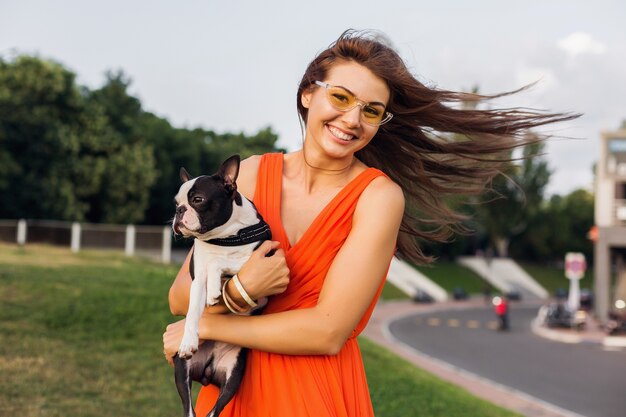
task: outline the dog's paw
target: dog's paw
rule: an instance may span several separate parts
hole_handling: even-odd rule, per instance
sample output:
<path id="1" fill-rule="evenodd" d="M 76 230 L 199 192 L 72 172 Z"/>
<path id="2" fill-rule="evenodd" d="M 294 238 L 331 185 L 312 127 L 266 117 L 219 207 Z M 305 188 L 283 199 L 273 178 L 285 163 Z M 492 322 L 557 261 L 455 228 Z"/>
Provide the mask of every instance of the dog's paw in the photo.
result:
<path id="1" fill-rule="evenodd" d="M 178 353 L 179 357 L 184 358 L 182 359 L 187 359 L 191 358 L 196 351 L 197 351 L 198 347 L 197 345 L 193 346 L 185 345 L 181 345 L 181 346 Z"/>
<path id="2" fill-rule="evenodd" d="M 207 298 L 206 302 L 208 306 L 211 306 L 217 304 L 220 300 L 220 295 L 216 296 L 218 297 L 207 297 Z"/>
<path id="3" fill-rule="evenodd" d="M 184 359 L 188 359 L 192 357 L 194 353 L 198 350 L 198 341 L 186 340 L 188 338 L 184 338 L 180 345 L 178 353 L 179 357 Z"/>
<path id="4" fill-rule="evenodd" d="M 221 289 L 216 290 L 218 291 L 207 291 L 207 296 L 206 301 L 207 305 L 213 305 L 217 304 L 220 300 L 221 294 Z"/>

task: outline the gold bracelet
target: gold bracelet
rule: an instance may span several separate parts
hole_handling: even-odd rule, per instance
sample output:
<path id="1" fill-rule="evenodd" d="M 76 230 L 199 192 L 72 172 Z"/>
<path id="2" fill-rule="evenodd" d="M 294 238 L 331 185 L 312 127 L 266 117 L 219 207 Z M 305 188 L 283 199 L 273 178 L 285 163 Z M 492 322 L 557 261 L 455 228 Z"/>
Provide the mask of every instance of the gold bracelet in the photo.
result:
<path id="1" fill-rule="evenodd" d="M 231 279 L 232 279 L 234 283 L 236 288 L 241 296 L 251 308 L 257 307 L 257 303 L 253 300 L 245 290 L 238 277 L 236 273 Z"/>
<path id="2" fill-rule="evenodd" d="M 240 309 L 234 301 L 230 300 L 228 295 L 227 292 L 227 288 L 228 281 L 231 279 L 227 279 L 224 283 L 222 289 L 222 296 L 224 303 L 228 310 L 234 314 L 239 315 L 243 315 L 247 313 L 249 309 Z"/>

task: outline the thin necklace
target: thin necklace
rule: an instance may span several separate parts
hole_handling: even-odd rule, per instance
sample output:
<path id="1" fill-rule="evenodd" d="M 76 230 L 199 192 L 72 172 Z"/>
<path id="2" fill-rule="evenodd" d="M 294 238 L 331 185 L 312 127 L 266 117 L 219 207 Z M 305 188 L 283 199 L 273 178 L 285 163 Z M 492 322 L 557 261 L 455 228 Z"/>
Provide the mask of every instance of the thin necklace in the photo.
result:
<path id="1" fill-rule="evenodd" d="M 353 156 L 351 162 L 346 167 L 338 169 L 332 169 L 317 167 L 312 165 L 307 161 L 304 146 L 302 149 L 303 157 L 305 164 L 311 168 L 323 171 L 332 172 L 336 174 L 340 174 L 350 169 L 354 163 L 355 158 L 353 154 Z"/>

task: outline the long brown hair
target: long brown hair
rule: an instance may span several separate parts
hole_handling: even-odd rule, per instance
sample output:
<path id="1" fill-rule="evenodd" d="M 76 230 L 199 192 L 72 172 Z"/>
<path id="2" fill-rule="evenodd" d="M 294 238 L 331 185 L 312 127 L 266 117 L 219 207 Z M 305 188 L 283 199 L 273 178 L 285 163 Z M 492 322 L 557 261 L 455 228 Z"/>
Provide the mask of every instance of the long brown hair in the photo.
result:
<path id="1" fill-rule="evenodd" d="M 425 86 L 412 75 L 401 58 L 380 34 L 348 30 L 309 64 L 298 88 L 297 99 L 298 111 L 303 122 L 307 121 L 307 109 L 303 107 L 300 99 L 303 92 L 313 87 L 316 80 L 322 80 L 335 62 L 352 61 L 364 66 L 386 82 L 390 92 L 387 110 L 394 115 L 393 119 L 380 127 L 374 139 L 355 156 L 367 165 L 380 169 L 404 189 L 406 206 L 397 243 L 398 252 L 404 257 L 418 263 L 425 263 L 433 260 L 420 249 L 419 240 L 444 242 L 454 232 L 464 231 L 461 222 L 465 217 L 447 206 L 445 197 L 453 195 L 478 195 L 510 160 L 511 149 L 542 139 L 537 134 L 527 135 L 530 128 L 578 117 L 578 114 L 550 113 L 517 108 L 480 110 L 473 106 L 463 108 L 464 103 L 474 103 L 515 93 L 520 90 L 489 96 L 444 90 Z M 445 139 L 446 132 L 458 134 L 456 140 Z"/>

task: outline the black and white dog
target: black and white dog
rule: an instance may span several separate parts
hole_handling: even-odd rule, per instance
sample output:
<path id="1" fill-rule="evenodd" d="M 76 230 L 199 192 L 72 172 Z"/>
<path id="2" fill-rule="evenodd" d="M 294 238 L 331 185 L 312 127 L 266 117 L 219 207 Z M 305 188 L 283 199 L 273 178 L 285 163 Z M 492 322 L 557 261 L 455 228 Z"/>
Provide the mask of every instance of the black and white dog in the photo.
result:
<path id="1" fill-rule="evenodd" d="M 175 198 L 176 212 L 172 226 L 175 234 L 195 238 L 190 267 L 192 280 L 189 303 L 183 338 L 178 352 L 174 359 L 176 385 L 183 404 L 185 417 L 195 416 L 191 396 L 191 381 L 197 381 L 205 385 L 212 383 L 221 389 L 216 404 L 206 417 L 217 417 L 237 391 L 244 373 L 247 350 L 240 347 L 220 342 L 206 341 L 199 345 L 198 323 L 206 305 L 216 305 L 221 295 L 223 277 L 236 274 L 255 248 L 264 241 L 272 239 L 270 229 L 257 212 L 253 204 L 237 191 L 236 183 L 240 162 L 240 155 L 234 155 L 225 161 L 215 175 L 192 178 L 183 167 L 179 172 L 183 183 Z"/>

